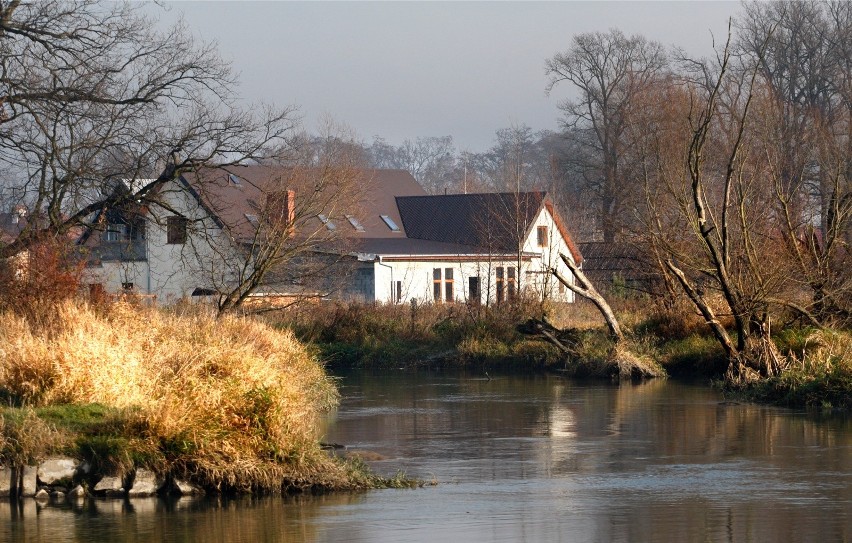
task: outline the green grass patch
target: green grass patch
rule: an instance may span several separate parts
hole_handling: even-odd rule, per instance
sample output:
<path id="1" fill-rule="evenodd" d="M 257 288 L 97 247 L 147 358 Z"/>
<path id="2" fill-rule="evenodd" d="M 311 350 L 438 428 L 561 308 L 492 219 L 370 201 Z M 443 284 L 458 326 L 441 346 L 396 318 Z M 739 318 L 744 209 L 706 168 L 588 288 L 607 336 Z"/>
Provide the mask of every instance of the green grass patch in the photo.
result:
<path id="1" fill-rule="evenodd" d="M 662 364 L 670 374 L 675 375 L 696 377 L 701 376 L 717 377 L 725 371 L 728 363 L 721 346 L 716 338 L 705 334 L 693 334 L 681 339 L 671 340 L 662 342 L 659 346 L 659 358 Z"/>

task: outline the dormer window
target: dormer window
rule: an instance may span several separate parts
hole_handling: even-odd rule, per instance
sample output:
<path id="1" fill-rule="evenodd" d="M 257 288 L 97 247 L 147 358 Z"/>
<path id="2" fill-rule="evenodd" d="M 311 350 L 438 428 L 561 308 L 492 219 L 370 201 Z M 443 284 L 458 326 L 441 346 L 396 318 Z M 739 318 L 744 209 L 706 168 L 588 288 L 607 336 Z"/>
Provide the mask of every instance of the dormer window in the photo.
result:
<path id="1" fill-rule="evenodd" d="M 346 215 L 346 218 L 357 232 L 364 232 L 365 230 L 364 226 L 359 222 L 357 218 L 351 215 Z"/>
<path id="2" fill-rule="evenodd" d="M 122 241 L 128 239 L 127 231 L 128 231 L 127 225 L 123 224 L 108 224 L 104 234 L 104 241 L 113 242 Z"/>
<path id="3" fill-rule="evenodd" d="M 229 173 L 228 176 L 228 180 L 229 184 L 237 187 L 241 187 L 242 185 L 241 179 L 237 176 L 235 174 Z"/>
<path id="4" fill-rule="evenodd" d="M 317 217 L 325 226 L 329 231 L 332 231 L 336 229 L 336 225 L 331 221 L 330 221 L 326 215 L 322 214 L 318 214 Z"/>

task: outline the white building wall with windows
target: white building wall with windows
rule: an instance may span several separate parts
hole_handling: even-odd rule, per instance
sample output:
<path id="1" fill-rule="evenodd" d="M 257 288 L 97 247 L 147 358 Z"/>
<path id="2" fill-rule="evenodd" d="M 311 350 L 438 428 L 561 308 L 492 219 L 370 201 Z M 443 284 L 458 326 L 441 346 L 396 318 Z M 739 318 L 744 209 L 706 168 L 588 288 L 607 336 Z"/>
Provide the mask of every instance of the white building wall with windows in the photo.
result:
<path id="1" fill-rule="evenodd" d="M 103 261 L 86 269 L 83 280 L 85 284 L 101 286 L 108 293 L 117 293 L 125 291 L 146 295 L 156 295 L 158 303 L 170 303 L 192 295 L 198 289 L 211 289 L 226 282 L 233 275 L 232 266 L 236 259 L 236 252 L 233 244 L 198 202 L 181 184 L 178 179 L 165 184 L 160 193 L 163 206 L 150 210 L 146 217 L 145 234 L 145 260 L 133 261 Z M 185 218 L 185 232 L 185 236 L 179 235 L 180 227 L 173 223 L 172 237 L 178 238 L 169 240 L 169 228 L 170 218 Z M 101 231 L 93 235 L 104 235 Z"/>
<path id="2" fill-rule="evenodd" d="M 384 303 L 409 303 L 413 299 L 420 303 L 499 303 L 520 292 L 542 299 L 564 302 L 574 302 L 574 294 L 557 280 L 549 271 L 553 268 L 559 270 L 562 276 L 573 281 L 572 275 L 559 256 L 563 254 L 571 258 L 572 252 L 560 232 L 557 224 L 547 208 L 542 208 L 523 243 L 521 256 L 503 256 L 499 260 L 483 255 L 432 255 L 430 257 L 387 255 L 374 261 L 375 293 L 374 301 Z"/>

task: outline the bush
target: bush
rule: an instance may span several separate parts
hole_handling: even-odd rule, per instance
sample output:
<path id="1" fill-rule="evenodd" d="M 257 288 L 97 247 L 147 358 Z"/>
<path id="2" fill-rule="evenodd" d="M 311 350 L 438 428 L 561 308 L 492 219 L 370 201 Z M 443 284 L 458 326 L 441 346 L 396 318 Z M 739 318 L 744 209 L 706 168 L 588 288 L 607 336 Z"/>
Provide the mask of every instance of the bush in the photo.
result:
<path id="1" fill-rule="evenodd" d="M 316 342 L 322 355 L 333 364 L 351 366 L 376 366 L 431 359 L 448 351 L 455 351 L 460 357 L 456 361 L 505 362 L 511 357 L 525 362 L 538 354 L 546 358 L 538 364 L 548 364 L 554 358 L 553 349 L 530 346 L 530 341 L 516 331 L 516 325 L 531 315 L 541 315 L 541 304 L 518 299 L 516 302 L 487 307 L 460 304 L 392 305 L 375 305 L 335 303 L 311 305 L 277 315 L 276 326 L 291 329 L 300 339 Z"/>
<path id="2" fill-rule="evenodd" d="M 73 251 L 74 246 L 61 237 L 44 241 L 32 247 L 27 251 L 5 260 L 0 261 L 0 312 L 11 312 L 24 317 L 32 324 L 48 328 L 55 320 L 55 306 L 78 295 L 80 288 L 80 280 L 85 264 Z"/>
<path id="3" fill-rule="evenodd" d="M 62 443 L 62 436 L 54 427 L 37 416 L 34 410 L 30 408 L 16 409 L 8 408 L 0 411 L 0 465 L 17 467 L 36 464 L 42 460 Z"/>

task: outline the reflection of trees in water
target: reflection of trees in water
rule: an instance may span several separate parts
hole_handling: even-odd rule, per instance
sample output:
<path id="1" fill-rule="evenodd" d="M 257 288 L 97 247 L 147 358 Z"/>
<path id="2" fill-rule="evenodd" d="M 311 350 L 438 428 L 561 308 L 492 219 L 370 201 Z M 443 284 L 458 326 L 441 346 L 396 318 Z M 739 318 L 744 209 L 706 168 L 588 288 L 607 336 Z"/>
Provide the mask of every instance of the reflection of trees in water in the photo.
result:
<path id="1" fill-rule="evenodd" d="M 258 498 L 247 497 L 231 499 L 217 498 L 183 498 L 176 500 L 153 498 L 135 499 L 127 501 L 118 499 L 89 499 L 71 504 L 53 505 L 39 505 L 31 499 L 7 503 L 10 516 L 0 515 L 0 525 L 13 528 L 11 541 L 77 540 L 82 541 L 110 541 L 114 540 L 147 542 L 152 541 L 317 541 L 322 539 L 317 518 L 328 513 L 329 508 L 356 505 L 364 500 L 364 494 L 343 493 L 334 495 Z M 0 540 L 4 540 L 4 530 L 0 528 Z"/>
<path id="2" fill-rule="evenodd" d="M 724 402 L 711 390 L 668 382 L 616 386 L 606 383 L 578 383 L 551 376 L 486 378 L 406 374 L 397 376 L 354 376 L 343 381 L 343 402 L 333 429 L 333 440 L 373 448 L 393 459 L 379 464 L 391 470 L 406 469 L 412 476 L 435 474 L 442 485 L 435 489 L 289 498 L 246 498 L 235 500 L 90 500 L 81 506 L 38 508 L 32 499 L 0 510 L 0 540 L 128 540 L 271 541 L 366 540 L 387 528 L 422 529 L 431 522 L 429 508 L 463 486 L 468 505 L 501 514 L 493 529 L 525 534 L 527 540 L 632 541 L 844 541 L 852 535 L 850 467 L 852 460 L 852 419 L 823 418 L 766 407 Z M 459 526 L 451 515 L 440 517 L 440 525 L 449 531 Z M 462 505 L 440 504 L 446 514 Z M 412 458 L 420 471 L 407 469 Z M 463 474 L 457 487 L 454 474 Z"/>

